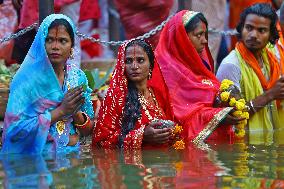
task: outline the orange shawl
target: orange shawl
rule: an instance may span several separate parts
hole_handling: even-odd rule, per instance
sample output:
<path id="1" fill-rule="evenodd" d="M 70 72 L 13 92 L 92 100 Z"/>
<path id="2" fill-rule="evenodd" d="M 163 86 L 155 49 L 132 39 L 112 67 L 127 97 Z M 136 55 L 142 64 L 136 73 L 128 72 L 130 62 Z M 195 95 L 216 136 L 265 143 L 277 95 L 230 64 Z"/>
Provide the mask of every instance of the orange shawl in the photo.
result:
<path id="1" fill-rule="evenodd" d="M 268 56 L 270 67 L 270 78 L 268 82 L 261 70 L 261 68 L 257 60 L 251 52 L 247 49 L 243 43 L 244 42 L 238 42 L 236 45 L 236 47 L 240 54 L 244 60 L 254 71 L 258 77 L 260 81 L 263 88 L 263 89 L 267 90 L 271 88 L 276 82 L 279 79 L 280 75 L 280 70 L 279 65 L 277 59 L 273 53 L 272 53 L 267 49 L 265 49 Z"/>

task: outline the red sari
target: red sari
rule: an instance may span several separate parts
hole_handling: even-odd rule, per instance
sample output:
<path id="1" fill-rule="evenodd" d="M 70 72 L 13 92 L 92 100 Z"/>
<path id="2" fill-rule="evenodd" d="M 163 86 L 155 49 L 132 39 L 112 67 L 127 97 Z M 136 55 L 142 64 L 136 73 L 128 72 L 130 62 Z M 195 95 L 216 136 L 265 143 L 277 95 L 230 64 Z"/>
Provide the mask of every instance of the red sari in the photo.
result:
<path id="1" fill-rule="evenodd" d="M 223 126 L 216 129 L 221 121 L 231 110 L 231 108 L 213 108 L 213 102 L 218 91 L 220 84 L 213 72 L 214 66 L 209 50 L 207 46 L 202 54 L 202 59 L 198 54 L 187 35 L 183 22 L 183 15 L 188 11 L 181 11 L 174 16 L 165 26 L 160 36 L 160 40 L 156 49 L 155 54 L 167 86 L 169 90 L 170 98 L 173 107 L 174 115 L 177 120 L 184 128 L 184 138 L 190 140 L 194 139 L 197 142 L 204 141 L 211 133 L 210 139 L 223 139 L 228 140 L 231 135 L 231 127 Z M 210 70 L 204 65 L 201 59 L 208 63 Z M 196 15 L 194 12 L 192 15 Z"/>
<path id="2" fill-rule="evenodd" d="M 125 105 L 125 101 L 128 91 L 127 85 L 128 85 L 127 79 L 125 73 L 125 48 L 127 44 L 123 44 L 119 50 L 117 63 L 111 80 L 110 85 L 105 98 L 100 109 L 97 123 L 93 133 L 93 138 L 92 140 L 93 146 L 100 146 L 104 148 L 112 148 L 118 146 L 119 139 L 121 132 L 121 128 L 123 116 L 123 113 Z M 154 68 L 152 74 L 159 76 L 149 80 L 148 81 L 148 87 L 153 91 L 156 101 L 159 104 L 154 106 L 155 105 L 147 104 L 146 106 L 147 112 L 141 107 L 141 118 L 136 122 L 135 127 L 131 132 L 125 136 L 123 144 L 124 149 L 137 149 L 141 148 L 142 144 L 144 129 L 154 118 L 160 119 L 173 120 L 173 116 L 171 108 L 168 101 L 167 96 L 168 92 L 158 66 L 155 60 Z"/>

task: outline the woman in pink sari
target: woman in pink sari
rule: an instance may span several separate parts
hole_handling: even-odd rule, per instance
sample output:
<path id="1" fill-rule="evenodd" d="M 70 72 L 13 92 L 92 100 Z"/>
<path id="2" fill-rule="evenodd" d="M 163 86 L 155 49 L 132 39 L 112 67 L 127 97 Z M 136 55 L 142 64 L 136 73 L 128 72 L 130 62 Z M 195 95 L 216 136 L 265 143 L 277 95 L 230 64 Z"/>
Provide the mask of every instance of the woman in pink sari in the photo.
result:
<path id="1" fill-rule="evenodd" d="M 220 84 L 214 74 L 214 66 L 210 52 L 207 43 L 207 22 L 202 13 L 184 10 L 176 14 L 165 26 L 160 36 L 159 42 L 155 52 L 157 60 L 159 64 L 170 94 L 170 99 L 173 106 L 174 115 L 184 128 L 184 138 L 191 140 L 196 143 L 204 140 L 210 135 L 210 139 L 219 139 L 229 140 L 232 132 L 230 125 L 238 123 L 237 122 L 241 120 L 229 115 L 233 108 L 214 108 L 213 104 L 216 95 L 219 89 Z"/>

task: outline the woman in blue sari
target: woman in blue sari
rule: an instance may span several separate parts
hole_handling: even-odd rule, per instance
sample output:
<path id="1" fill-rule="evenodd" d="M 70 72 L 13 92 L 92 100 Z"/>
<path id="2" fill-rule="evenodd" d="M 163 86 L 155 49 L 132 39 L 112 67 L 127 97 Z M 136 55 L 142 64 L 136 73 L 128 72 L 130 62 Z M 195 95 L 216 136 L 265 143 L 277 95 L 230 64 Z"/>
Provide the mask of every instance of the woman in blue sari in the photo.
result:
<path id="1" fill-rule="evenodd" d="M 20 68 L 14 77 L 10 87 L 10 92 L 4 122 L 3 142 L 2 153 L 38 153 L 54 151 L 62 151 L 77 149 L 79 145 L 79 137 L 77 131 L 85 135 L 91 134 L 94 114 L 90 97 L 91 90 L 87 86 L 88 82 L 84 72 L 77 67 L 76 54 L 79 52 L 73 49 L 79 41 L 75 36 L 75 26 L 69 18 L 63 15 L 57 14 L 52 14 L 44 19 L 38 30 L 37 34 L 31 47 Z"/>

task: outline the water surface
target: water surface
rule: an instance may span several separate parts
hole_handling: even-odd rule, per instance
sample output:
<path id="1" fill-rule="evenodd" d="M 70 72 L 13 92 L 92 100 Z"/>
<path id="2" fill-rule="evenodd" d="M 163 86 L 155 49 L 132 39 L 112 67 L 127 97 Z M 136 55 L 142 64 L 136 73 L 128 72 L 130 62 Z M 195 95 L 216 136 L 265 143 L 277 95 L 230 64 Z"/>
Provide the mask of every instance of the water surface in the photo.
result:
<path id="1" fill-rule="evenodd" d="M 92 188 L 141 188 L 284 188 L 284 132 L 276 132 L 258 133 L 251 133 L 246 139 L 238 141 L 232 144 L 217 144 L 213 142 L 210 143 L 210 148 L 205 149 L 201 149 L 191 145 L 184 150 L 164 149 L 154 149 L 130 151 L 110 150 L 97 149 L 92 151 L 88 145 L 83 146 L 80 152 L 75 152 L 67 154 L 52 154 L 32 156 L 14 155 L 0 156 L 0 176 L 1 188 L 15 189 L 30 188 L 57 188 L 59 189 L 70 188 L 74 189 L 79 188 L 93 189 Z"/>

